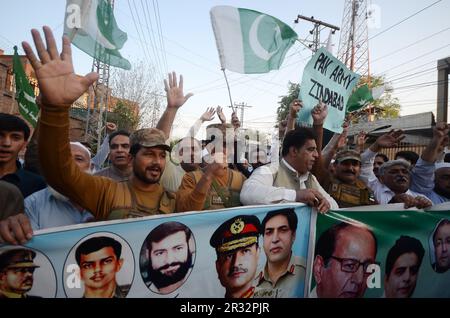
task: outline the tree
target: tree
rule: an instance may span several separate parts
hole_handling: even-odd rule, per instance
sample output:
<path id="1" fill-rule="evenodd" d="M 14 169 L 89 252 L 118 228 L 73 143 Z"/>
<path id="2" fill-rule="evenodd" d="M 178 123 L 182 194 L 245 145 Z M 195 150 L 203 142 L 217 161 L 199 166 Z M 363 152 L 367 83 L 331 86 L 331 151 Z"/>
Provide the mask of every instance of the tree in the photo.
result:
<path id="1" fill-rule="evenodd" d="M 278 102 L 279 106 L 277 109 L 277 123 L 276 127 L 280 127 L 279 126 L 281 122 L 282 121 L 286 119 L 289 112 L 289 106 L 293 100 L 298 98 L 300 90 L 300 84 L 296 83 L 289 82 L 288 85 L 288 94 L 286 95 L 280 96 L 281 100 Z"/>
<path id="2" fill-rule="evenodd" d="M 128 71 L 122 69 L 116 68 L 111 72 L 110 85 L 112 91 L 112 95 L 123 102 L 116 104 L 116 109 L 119 113 L 118 117 L 125 122 L 133 127 L 155 127 L 160 115 L 159 113 L 165 97 L 162 91 L 163 87 L 163 83 L 158 81 L 155 75 L 157 73 L 152 65 L 147 64 L 142 61 L 132 62 L 132 69 Z M 128 106 L 138 104 L 137 124 L 130 112 L 124 109 Z"/>
<path id="3" fill-rule="evenodd" d="M 131 104 L 129 101 L 123 100 L 118 100 L 115 106 L 114 110 L 110 116 L 109 120 L 117 124 L 118 129 L 122 129 L 130 132 L 136 130 L 139 123 L 139 114 L 135 110 L 136 106 Z"/>
<path id="4" fill-rule="evenodd" d="M 399 115 L 401 106 L 398 99 L 392 97 L 392 90 L 387 88 L 381 98 L 377 99 L 368 106 L 364 108 L 359 110 L 352 114 L 352 121 L 356 123 L 360 120 L 368 121 L 369 109 L 372 115 L 374 115 L 374 120 L 384 119 L 391 118 L 397 118 Z M 370 82 L 369 88 L 374 88 L 380 86 L 386 85 L 385 78 L 382 76 L 374 76 L 370 78 Z M 366 77 L 361 77 L 357 87 L 364 85 L 369 83 L 369 79 L 365 76 Z"/>

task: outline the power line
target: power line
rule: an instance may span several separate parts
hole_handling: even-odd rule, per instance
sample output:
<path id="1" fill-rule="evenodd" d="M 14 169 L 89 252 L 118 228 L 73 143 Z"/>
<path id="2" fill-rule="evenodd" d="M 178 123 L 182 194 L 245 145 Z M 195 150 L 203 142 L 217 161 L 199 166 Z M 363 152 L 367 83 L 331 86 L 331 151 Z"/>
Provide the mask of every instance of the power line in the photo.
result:
<path id="1" fill-rule="evenodd" d="M 161 21 L 160 15 L 159 6 L 158 0 L 153 0 L 153 6 L 157 23 L 157 24 L 159 35 L 160 44 L 162 49 L 164 63 L 165 63 L 166 72 L 168 72 L 167 58 L 166 54 L 164 41 L 163 36 Z M 156 3 L 156 11 L 155 8 L 155 1 Z"/>
<path id="2" fill-rule="evenodd" d="M 428 74 L 436 71 L 436 67 L 432 67 L 434 68 L 427 69 L 423 71 L 414 73 L 412 74 L 397 78 L 389 80 L 391 81 L 389 82 L 394 82 L 405 78 L 409 79 L 422 76 L 426 74 Z M 416 76 L 415 76 L 416 74 L 420 74 Z"/>
<path id="3" fill-rule="evenodd" d="M 401 67 L 402 66 L 410 63 L 423 57 L 433 53 L 450 46 L 450 43 L 449 43 L 437 49 L 435 49 L 431 51 L 421 55 L 408 61 L 391 68 L 385 71 L 377 73 L 380 74 L 385 73 L 397 68 Z"/>
<path id="4" fill-rule="evenodd" d="M 438 0 L 422 9 L 407 17 L 391 26 L 384 30 L 376 34 L 368 39 L 369 40 L 371 40 L 388 31 L 406 21 L 424 11 L 430 8 L 440 2 L 442 2 L 442 0 Z"/>
<path id="5" fill-rule="evenodd" d="M 448 27 L 435 33 L 431 35 L 425 37 L 406 46 L 396 50 L 390 53 L 380 57 L 373 60 L 372 59 L 372 63 L 373 63 L 380 60 L 384 58 L 392 55 L 402 51 L 421 42 L 422 42 L 431 38 L 446 31 L 450 30 L 450 27 Z"/>

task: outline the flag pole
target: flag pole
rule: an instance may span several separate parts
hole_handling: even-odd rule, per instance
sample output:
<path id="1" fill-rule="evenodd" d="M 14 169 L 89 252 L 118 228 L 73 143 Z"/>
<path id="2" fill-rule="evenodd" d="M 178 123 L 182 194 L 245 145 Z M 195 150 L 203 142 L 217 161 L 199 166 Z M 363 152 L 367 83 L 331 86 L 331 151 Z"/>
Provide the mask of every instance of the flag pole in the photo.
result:
<path id="1" fill-rule="evenodd" d="M 224 68 L 220 69 L 222 70 L 224 75 L 227 86 L 230 102 L 230 105 L 234 113 L 235 112 L 237 111 L 235 110 L 233 105 L 234 105 L 232 101 L 231 93 L 229 83 L 227 78 L 226 73 Z"/>

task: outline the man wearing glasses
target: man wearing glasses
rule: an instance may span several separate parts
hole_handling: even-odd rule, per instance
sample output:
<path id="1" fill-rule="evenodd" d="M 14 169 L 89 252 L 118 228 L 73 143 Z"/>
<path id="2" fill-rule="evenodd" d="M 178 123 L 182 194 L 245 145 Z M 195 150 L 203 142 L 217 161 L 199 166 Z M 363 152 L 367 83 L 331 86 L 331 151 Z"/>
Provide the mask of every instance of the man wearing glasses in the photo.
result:
<path id="1" fill-rule="evenodd" d="M 315 255 L 313 266 L 313 272 L 316 284 L 315 289 L 311 292 L 310 297 L 315 298 L 358 298 L 363 297 L 367 287 L 366 280 L 372 272 L 369 266 L 375 264 L 377 249 L 377 241 L 372 231 L 363 226 L 358 226 L 347 223 L 338 223 L 322 233 L 316 244 Z"/>
<path id="2" fill-rule="evenodd" d="M 35 298 L 38 296 L 32 296 L 27 294 L 32 288 L 34 279 L 33 276 L 35 269 L 40 267 L 32 262 L 36 256 L 35 252 L 31 250 L 22 248 L 15 248 L 7 250 L 0 254 L 0 298 Z"/>

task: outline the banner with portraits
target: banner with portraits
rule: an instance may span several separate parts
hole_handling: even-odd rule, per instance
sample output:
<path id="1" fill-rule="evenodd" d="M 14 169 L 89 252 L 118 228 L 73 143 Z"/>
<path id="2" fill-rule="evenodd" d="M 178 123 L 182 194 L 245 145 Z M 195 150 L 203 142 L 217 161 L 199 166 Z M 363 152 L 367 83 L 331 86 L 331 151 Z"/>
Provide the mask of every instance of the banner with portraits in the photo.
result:
<path id="1" fill-rule="evenodd" d="M 97 297 L 138 298 L 178 297 L 185 298 L 208 297 L 214 298 L 233 297 L 240 298 L 263 297 L 305 297 L 307 293 L 307 261 L 310 250 L 310 234 L 314 227 L 314 215 L 309 207 L 299 204 L 282 204 L 269 206 L 245 207 L 203 212 L 193 212 L 87 224 L 37 231 L 32 239 L 24 246 L 0 245 L 0 297 L 47 297 L 68 298 Z M 281 264 L 285 268 L 283 277 L 277 278 L 276 285 L 265 268 L 269 259 L 271 264 Z"/>
<path id="2" fill-rule="evenodd" d="M 401 205 L 372 206 L 332 211 L 324 215 L 318 215 L 307 206 L 300 204 L 280 204 L 267 206 L 244 207 L 213 211 L 193 212 L 70 226 L 36 232 L 32 240 L 24 246 L 0 245 L 0 297 L 13 297 L 80 298 L 84 297 L 151 298 L 204 298 L 289 298 L 316 297 L 364 297 L 369 298 L 392 297 L 435 297 L 450 298 L 450 209 L 446 206 L 436 211 L 403 210 Z"/>
<path id="3" fill-rule="evenodd" d="M 435 211 L 403 210 L 392 210 L 392 205 L 373 206 L 368 209 L 355 208 L 328 213 L 317 217 L 314 254 L 311 267 L 312 275 L 311 280 L 310 297 L 326 298 L 324 297 L 407 298 L 450 298 L 450 208 L 446 207 L 440 208 L 436 206 Z"/>

